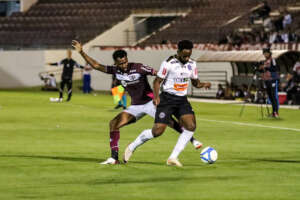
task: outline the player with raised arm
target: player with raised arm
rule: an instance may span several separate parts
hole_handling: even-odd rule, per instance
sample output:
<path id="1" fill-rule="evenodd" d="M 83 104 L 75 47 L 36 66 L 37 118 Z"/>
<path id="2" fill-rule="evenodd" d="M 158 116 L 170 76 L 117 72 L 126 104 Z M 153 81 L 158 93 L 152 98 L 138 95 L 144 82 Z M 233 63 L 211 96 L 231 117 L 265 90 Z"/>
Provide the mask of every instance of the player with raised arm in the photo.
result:
<path id="1" fill-rule="evenodd" d="M 67 58 L 64 59 L 59 62 L 53 63 L 48 63 L 48 65 L 57 66 L 63 65 L 63 71 L 62 73 L 60 86 L 59 93 L 59 102 L 62 102 L 63 98 L 63 91 L 66 84 L 68 91 L 68 96 L 67 101 L 69 101 L 71 100 L 72 92 L 72 79 L 73 75 L 74 67 L 83 69 L 84 67 L 80 65 L 75 61 L 72 58 L 72 53 L 70 49 L 68 49 L 67 52 Z"/>
<path id="2" fill-rule="evenodd" d="M 152 129 L 145 130 L 137 137 L 135 141 L 128 145 L 125 151 L 123 159 L 125 163 L 129 160 L 136 148 L 143 144 L 147 141 L 163 134 L 173 114 L 183 126 L 183 131 L 179 137 L 177 143 L 174 148 L 173 151 L 167 161 L 167 165 L 175 165 L 182 168 L 182 164 L 178 160 L 178 155 L 182 152 L 186 145 L 193 135 L 196 128 L 196 122 L 194 112 L 190 104 L 187 99 L 187 91 L 190 79 L 191 79 L 192 85 L 197 88 L 210 88 L 211 86 L 210 82 L 204 83 L 200 82 L 196 65 L 196 62 L 190 59 L 192 53 L 193 43 L 187 40 L 183 40 L 178 43 L 178 47 L 177 54 L 168 58 L 167 60 L 163 61 L 155 79 L 153 84 L 154 90 L 154 103 L 157 107 L 155 118 L 155 123 Z M 162 83 L 162 91 L 159 96 L 159 91 Z"/>
<path id="3" fill-rule="evenodd" d="M 125 88 L 131 98 L 131 106 L 124 110 L 120 113 L 113 119 L 109 122 L 110 132 L 110 139 L 111 157 L 105 161 L 100 164 L 119 164 L 118 156 L 119 146 L 118 144 L 120 136 L 120 128 L 124 126 L 134 122 L 146 115 L 149 115 L 154 118 L 156 109 L 152 101 L 153 96 L 153 92 L 148 82 L 147 75 L 155 76 L 157 72 L 152 68 L 139 63 L 129 63 L 127 57 L 126 51 L 122 50 L 118 50 L 113 53 L 113 57 L 115 64 L 114 66 L 106 66 L 99 63 L 87 55 L 82 49 L 82 45 L 77 41 L 73 40 L 72 45 L 90 65 L 93 68 L 102 72 L 110 74 L 115 74 L 117 79 L 121 81 L 122 84 Z M 182 127 L 174 120 L 170 119 L 168 124 L 174 128 L 177 132 L 182 133 Z M 192 138 L 191 141 L 194 146 L 197 149 L 201 147 L 202 143 Z"/>

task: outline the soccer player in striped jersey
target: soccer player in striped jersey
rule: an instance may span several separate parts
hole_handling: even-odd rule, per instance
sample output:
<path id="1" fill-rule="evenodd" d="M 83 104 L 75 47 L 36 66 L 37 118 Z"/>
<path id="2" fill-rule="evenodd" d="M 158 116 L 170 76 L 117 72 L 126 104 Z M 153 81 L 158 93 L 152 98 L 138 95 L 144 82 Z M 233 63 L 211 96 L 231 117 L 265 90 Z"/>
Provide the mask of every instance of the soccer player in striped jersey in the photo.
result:
<path id="1" fill-rule="evenodd" d="M 72 40 L 72 45 L 90 65 L 95 69 L 108 74 L 115 74 L 117 79 L 118 79 L 131 97 L 131 105 L 120 113 L 113 119 L 109 122 L 110 132 L 110 139 L 111 157 L 105 161 L 100 164 L 119 164 L 119 158 L 118 156 L 119 148 L 120 128 L 124 126 L 134 122 L 146 115 L 148 115 L 154 118 L 155 117 L 156 109 L 152 101 L 153 97 L 153 92 L 148 82 L 147 75 L 155 76 L 157 72 L 152 68 L 144 65 L 140 63 L 129 63 L 128 60 L 126 51 L 122 50 L 118 50 L 113 53 L 113 58 L 115 62 L 115 66 L 106 66 L 99 63 L 87 55 L 82 49 L 82 45 L 77 41 Z M 167 123 L 175 130 L 180 133 L 183 131 L 181 126 L 173 118 Z M 203 144 L 191 137 L 191 141 L 197 150 Z"/>

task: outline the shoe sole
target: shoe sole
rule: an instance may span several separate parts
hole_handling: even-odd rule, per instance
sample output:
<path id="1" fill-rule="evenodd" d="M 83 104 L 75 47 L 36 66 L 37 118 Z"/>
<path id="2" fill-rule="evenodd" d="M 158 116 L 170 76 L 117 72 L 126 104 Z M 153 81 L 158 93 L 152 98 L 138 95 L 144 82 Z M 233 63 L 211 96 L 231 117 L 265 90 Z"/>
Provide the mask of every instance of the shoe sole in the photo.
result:
<path id="1" fill-rule="evenodd" d="M 168 166 L 174 166 L 179 167 L 183 167 L 183 165 L 181 163 L 177 164 L 174 162 L 168 160 L 167 163 Z"/>
<path id="2" fill-rule="evenodd" d="M 126 150 L 129 148 L 130 142 L 126 147 L 125 151 L 123 155 L 123 161 L 125 165 L 129 160 L 129 158 L 126 162 L 125 157 Z M 132 153 L 133 153 L 133 152 L 132 151 Z M 130 155 L 130 157 L 131 157 L 131 156 Z"/>

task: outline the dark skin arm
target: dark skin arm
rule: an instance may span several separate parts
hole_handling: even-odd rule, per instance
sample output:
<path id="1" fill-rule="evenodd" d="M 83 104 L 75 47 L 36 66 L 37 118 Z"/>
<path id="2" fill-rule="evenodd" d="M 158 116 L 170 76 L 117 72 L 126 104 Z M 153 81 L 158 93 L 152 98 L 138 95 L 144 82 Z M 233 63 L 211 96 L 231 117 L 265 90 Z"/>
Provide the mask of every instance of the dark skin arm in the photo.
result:
<path id="1" fill-rule="evenodd" d="M 209 82 L 200 82 L 200 80 L 198 79 L 191 79 L 192 85 L 197 88 L 203 88 L 204 86 L 205 89 L 209 89 L 211 87 L 211 83 Z"/>
<path id="2" fill-rule="evenodd" d="M 79 54 L 80 52 L 80 54 L 85 60 L 93 69 L 98 70 L 102 72 L 106 72 L 106 67 L 103 65 L 99 63 L 92 58 L 90 57 L 83 51 L 81 43 L 77 42 L 79 41 L 73 40 L 72 43 L 72 45 Z"/>
<path id="3" fill-rule="evenodd" d="M 160 90 L 160 85 L 163 81 L 163 79 L 158 77 L 156 77 L 153 83 L 153 87 L 154 97 L 153 101 L 154 105 L 158 105 L 160 102 L 159 92 Z"/>

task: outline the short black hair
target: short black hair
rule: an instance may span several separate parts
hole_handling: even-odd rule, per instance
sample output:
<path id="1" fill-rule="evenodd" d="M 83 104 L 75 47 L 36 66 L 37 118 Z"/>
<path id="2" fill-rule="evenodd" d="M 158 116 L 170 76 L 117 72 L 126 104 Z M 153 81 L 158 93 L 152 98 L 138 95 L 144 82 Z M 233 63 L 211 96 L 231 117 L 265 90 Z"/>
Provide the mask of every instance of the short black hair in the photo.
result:
<path id="1" fill-rule="evenodd" d="M 122 58 L 127 57 L 127 52 L 124 50 L 116 50 L 113 54 L 112 56 L 114 60 L 117 60 L 117 58 Z"/>
<path id="2" fill-rule="evenodd" d="M 176 46 L 178 46 L 178 50 L 181 51 L 184 49 L 188 49 L 189 50 L 193 49 L 193 43 L 191 41 L 187 40 L 183 40 L 177 43 L 179 44 Z"/>

